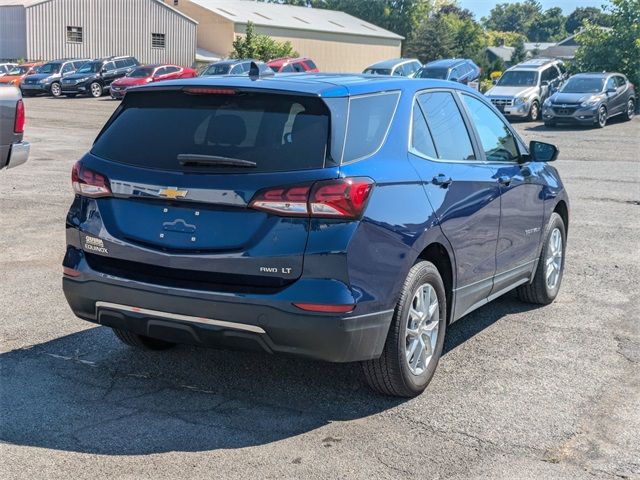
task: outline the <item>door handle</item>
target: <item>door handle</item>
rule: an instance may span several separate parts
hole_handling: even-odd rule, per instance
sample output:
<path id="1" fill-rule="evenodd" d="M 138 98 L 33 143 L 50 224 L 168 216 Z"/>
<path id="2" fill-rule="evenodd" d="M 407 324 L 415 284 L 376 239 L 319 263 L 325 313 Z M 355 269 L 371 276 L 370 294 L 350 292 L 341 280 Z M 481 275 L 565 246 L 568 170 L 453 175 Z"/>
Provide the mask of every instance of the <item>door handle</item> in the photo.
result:
<path id="1" fill-rule="evenodd" d="M 432 182 L 435 185 L 439 186 L 443 188 L 447 188 L 452 182 L 452 178 L 448 177 L 444 174 L 437 174 L 439 175 L 433 177 Z"/>
<path id="2" fill-rule="evenodd" d="M 498 183 L 501 185 L 505 186 L 509 186 L 512 180 L 512 178 L 504 175 L 498 178 Z"/>

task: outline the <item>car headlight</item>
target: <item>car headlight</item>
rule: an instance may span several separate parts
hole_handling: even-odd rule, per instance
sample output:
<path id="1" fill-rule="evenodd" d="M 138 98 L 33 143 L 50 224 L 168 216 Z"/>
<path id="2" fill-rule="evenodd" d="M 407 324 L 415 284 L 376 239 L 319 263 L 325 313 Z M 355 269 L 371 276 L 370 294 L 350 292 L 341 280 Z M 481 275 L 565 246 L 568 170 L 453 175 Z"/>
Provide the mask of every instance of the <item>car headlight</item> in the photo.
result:
<path id="1" fill-rule="evenodd" d="M 600 102 L 600 98 L 596 97 L 593 97 L 581 103 L 580 107 L 591 107 L 596 105 Z"/>
<path id="2" fill-rule="evenodd" d="M 551 98 L 548 98 L 544 101 L 543 106 L 543 107 L 550 108 L 552 104 Z"/>
<path id="3" fill-rule="evenodd" d="M 514 105 L 521 105 L 527 102 L 528 101 L 528 97 L 516 97 L 514 100 Z"/>

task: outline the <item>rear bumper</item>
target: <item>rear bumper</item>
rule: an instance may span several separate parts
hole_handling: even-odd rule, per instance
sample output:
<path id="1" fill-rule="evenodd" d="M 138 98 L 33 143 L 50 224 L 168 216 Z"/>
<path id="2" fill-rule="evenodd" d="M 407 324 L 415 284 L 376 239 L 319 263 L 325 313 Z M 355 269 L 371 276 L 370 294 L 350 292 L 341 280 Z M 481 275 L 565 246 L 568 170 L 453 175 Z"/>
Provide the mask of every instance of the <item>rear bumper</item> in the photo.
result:
<path id="1" fill-rule="evenodd" d="M 8 160 L 7 165 L 7 169 L 12 168 L 25 163 L 28 159 L 30 151 L 30 144 L 27 142 L 18 142 L 11 145 L 9 152 Z"/>
<path id="2" fill-rule="evenodd" d="M 281 353 L 334 362 L 360 361 L 379 357 L 382 352 L 394 310 L 358 315 L 358 307 L 350 314 L 337 315 L 305 312 L 294 307 L 290 298 L 300 293 L 300 281 L 275 295 L 240 295 L 162 287 L 117 278 L 92 271 L 84 260 L 74 267 L 79 269 L 80 277 L 63 277 L 63 290 L 70 307 L 77 316 L 91 322 L 177 343 L 263 350 L 270 353 Z M 325 291 L 336 287 L 333 280 L 313 279 L 312 290 Z"/>

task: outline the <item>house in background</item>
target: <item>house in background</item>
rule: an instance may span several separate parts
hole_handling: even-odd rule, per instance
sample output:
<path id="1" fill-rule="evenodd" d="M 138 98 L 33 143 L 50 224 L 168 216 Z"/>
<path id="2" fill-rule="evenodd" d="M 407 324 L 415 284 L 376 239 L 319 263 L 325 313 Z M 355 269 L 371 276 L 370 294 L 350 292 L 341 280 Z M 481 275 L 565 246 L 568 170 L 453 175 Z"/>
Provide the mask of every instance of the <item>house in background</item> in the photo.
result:
<path id="1" fill-rule="evenodd" d="M 247 22 L 253 22 L 256 33 L 268 35 L 278 41 L 289 41 L 300 55 L 312 58 L 322 71 L 347 72 L 360 72 L 367 66 L 382 59 L 400 57 L 403 37 L 343 12 L 329 10 L 241 0 L 164 0 L 168 5 L 177 9 L 198 22 L 197 44 L 199 58 L 217 59 L 227 57 L 233 49 L 232 44 L 236 37 L 245 34 Z"/>
<path id="2" fill-rule="evenodd" d="M 43 60 L 72 57 L 91 58 L 114 55 L 132 55 L 144 63 L 171 63 L 191 65 L 195 59 L 197 26 L 196 21 L 159 0 L 0 0 L 0 59 L 18 59 Z"/>

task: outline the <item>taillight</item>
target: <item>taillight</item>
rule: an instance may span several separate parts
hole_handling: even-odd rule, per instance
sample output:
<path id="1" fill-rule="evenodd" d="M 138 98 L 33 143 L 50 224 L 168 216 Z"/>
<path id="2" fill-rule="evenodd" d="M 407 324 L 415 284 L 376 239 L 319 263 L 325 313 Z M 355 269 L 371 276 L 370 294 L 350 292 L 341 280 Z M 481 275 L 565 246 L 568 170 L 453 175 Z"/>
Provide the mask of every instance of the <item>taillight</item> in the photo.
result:
<path id="1" fill-rule="evenodd" d="M 74 191 L 80 195 L 94 198 L 99 197 L 110 196 L 111 192 L 108 179 L 104 176 L 87 168 L 79 161 L 74 164 L 72 171 L 72 183 Z"/>
<path id="2" fill-rule="evenodd" d="M 286 216 L 305 216 L 327 218 L 355 219 L 361 216 L 371 192 L 374 182 L 369 178 L 359 177 L 323 181 L 319 181 L 312 185 L 302 185 L 267 189 L 257 193 L 249 207 Z"/>
<path id="3" fill-rule="evenodd" d="M 24 104 L 22 100 L 18 100 L 16 107 L 14 127 L 14 133 L 24 133 L 26 119 L 25 116 L 25 109 Z"/>

